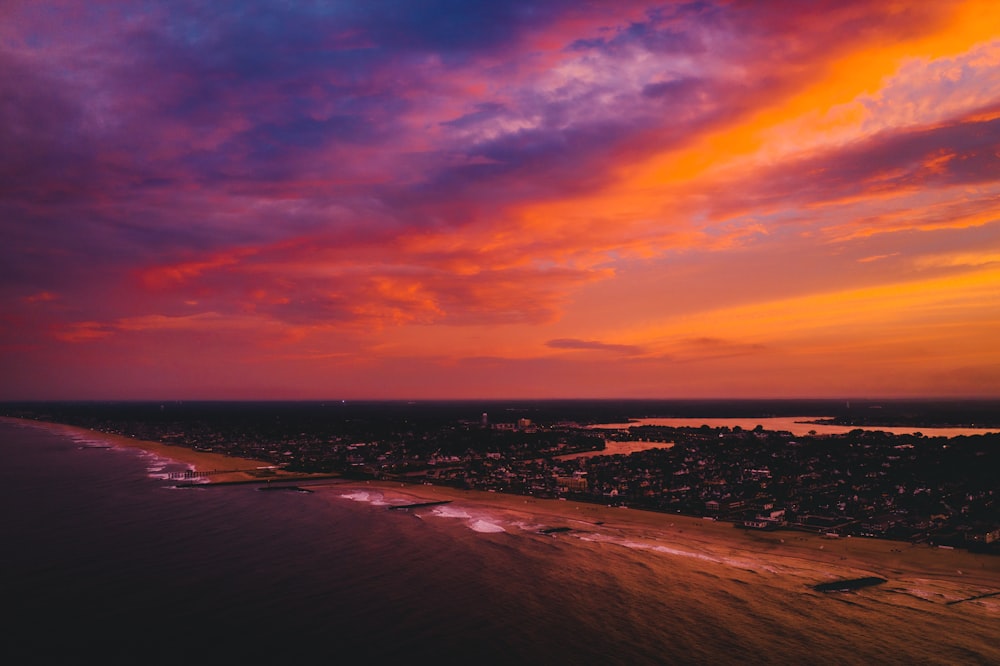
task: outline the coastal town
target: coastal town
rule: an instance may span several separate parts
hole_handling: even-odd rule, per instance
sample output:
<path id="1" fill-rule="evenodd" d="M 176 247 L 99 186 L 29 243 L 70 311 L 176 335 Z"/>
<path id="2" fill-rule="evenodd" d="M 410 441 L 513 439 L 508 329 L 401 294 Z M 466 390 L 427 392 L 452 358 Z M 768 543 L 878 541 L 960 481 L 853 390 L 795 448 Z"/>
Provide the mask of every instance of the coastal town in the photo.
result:
<path id="1" fill-rule="evenodd" d="M 832 538 L 858 536 L 875 537 L 1000 554 L 1000 520 L 996 492 L 1000 461 L 1000 433 L 945 438 L 920 434 L 894 435 L 884 431 L 857 428 L 843 434 L 807 434 L 739 427 L 628 425 L 600 427 L 574 413 L 574 420 L 558 420 L 558 409 L 541 412 L 470 413 L 467 407 L 440 408 L 373 405 L 339 413 L 324 405 L 206 405 L 184 408 L 152 404 L 86 405 L 7 406 L 4 415 L 66 423 L 146 441 L 265 461 L 287 472 L 336 474 L 354 479 L 377 479 L 578 501 L 703 517 L 750 530 L 802 529 Z"/>

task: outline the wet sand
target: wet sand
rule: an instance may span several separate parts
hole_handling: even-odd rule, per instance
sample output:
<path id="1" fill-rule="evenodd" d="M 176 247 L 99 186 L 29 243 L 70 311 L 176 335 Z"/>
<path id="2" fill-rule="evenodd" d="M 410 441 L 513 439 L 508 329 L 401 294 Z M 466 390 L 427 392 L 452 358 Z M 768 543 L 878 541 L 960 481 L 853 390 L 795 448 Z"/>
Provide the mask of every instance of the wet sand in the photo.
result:
<path id="1" fill-rule="evenodd" d="M 921 544 L 857 537 L 826 538 L 820 535 L 790 530 L 760 531 L 737 528 L 731 523 L 677 515 L 583 503 L 425 485 L 419 486 L 385 482 L 339 482 L 331 485 L 311 484 L 309 488 L 341 497 L 353 490 L 381 492 L 389 503 L 450 501 L 457 506 L 472 507 L 480 523 L 491 524 L 491 515 L 501 524 L 535 525 L 539 530 L 557 528 L 556 537 L 575 538 L 609 547 L 628 547 L 672 558 L 682 558 L 712 569 L 717 566 L 750 572 L 781 575 L 798 588 L 831 581 L 875 576 L 887 579 L 886 587 L 930 601 L 980 604 L 1000 614 L 1000 596 L 964 601 L 983 594 L 1000 593 L 1000 557 L 954 549 L 944 549 Z"/>
<path id="2" fill-rule="evenodd" d="M 403 486 L 399 484 L 342 482 L 309 486 L 331 502 L 359 501 L 371 503 L 372 520 L 383 520 L 377 512 L 393 504 L 451 500 L 447 505 L 403 511 L 385 511 L 385 521 L 411 521 L 434 540 L 494 554 L 483 566 L 501 569 L 511 557 L 518 567 L 532 571 L 532 584 L 562 592 L 571 605 L 599 609 L 598 615 L 628 619 L 623 624 L 602 622 L 601 632 L 615 632 L 646 663 L 780 663 L 855 664 L 880 663 L 1000 663 L 995 627 L 1000 616 L 1000 557 L 884 540 L 857 538 L 830 539 L 794 531 L 757 532 L 734 528 L 732 524 L 689 517 L 571 502 L 429 486 Z M 818 591 L 818 583 L 877 577 L 886 582 L 849 591 Z M 401 524 L 401 533 L 414 528 Z"/>

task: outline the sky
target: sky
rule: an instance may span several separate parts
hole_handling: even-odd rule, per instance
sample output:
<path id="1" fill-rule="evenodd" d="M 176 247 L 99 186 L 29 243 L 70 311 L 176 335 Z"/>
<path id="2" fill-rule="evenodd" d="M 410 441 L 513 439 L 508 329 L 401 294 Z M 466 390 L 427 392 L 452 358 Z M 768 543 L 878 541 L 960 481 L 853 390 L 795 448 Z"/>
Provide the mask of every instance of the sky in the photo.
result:
<path id="1" fill-rule="evenodd" d="M 262 399 L 1000 397 L 1000 13 L 993 2 L 756 1 L 648 2 L 405 0 L 332 1 L 4 0 L 0 10 L 0 399 Z"/>

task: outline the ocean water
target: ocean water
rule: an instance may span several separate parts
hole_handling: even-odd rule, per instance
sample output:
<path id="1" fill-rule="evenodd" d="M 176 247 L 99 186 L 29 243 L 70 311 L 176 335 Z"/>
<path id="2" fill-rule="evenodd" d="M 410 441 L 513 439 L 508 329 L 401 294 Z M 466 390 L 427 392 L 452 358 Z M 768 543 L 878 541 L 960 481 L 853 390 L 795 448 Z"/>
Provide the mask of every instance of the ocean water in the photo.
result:
<path id="1" fill-rule="evenodd" d="M 344 486 L 313 493 L 259 492 L 251 486 L 176 489 L 163 475 L 178 468 L 135 451 L 102 448 L 99 440 L 86 441 L 38 428 L 0 423 L 0 506 L 3 535 L 0 557 L 0 597 L 14 616 L 2 624 L 1 663 L 218 663 L 384 663 L 392 659 L 416 663 L 555 664 L 758 663 L 999 663 L 997 607 L 988 602 L 945 605 L 933 589 L 922 596 L 918 581 L 838 596 L 812 592 L 810 576 L 785 563 L 703 554 L 601 526 L 571 534 L 539 535 L 540 523 L 461 502 L 411 511 L 388 511 L 395 498 L 384 491 Z"/>

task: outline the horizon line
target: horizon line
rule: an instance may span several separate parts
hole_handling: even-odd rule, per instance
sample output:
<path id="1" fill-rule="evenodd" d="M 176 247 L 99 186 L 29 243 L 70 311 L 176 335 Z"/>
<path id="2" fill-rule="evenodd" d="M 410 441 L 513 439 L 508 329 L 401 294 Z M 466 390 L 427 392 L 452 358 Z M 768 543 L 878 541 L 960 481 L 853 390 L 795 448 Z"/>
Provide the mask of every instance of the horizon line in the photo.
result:
<path id="1" fill-rule="evenodd" d="M 1000 401 L 1000 395 L 938 396 L 905 396 L 851 396 L 829 397 L 814 396 L 728 397 L 496 397 L 441 397 L 419 398 L 411 397 L 297 398 L 254 397 L 232 398 L 227 397 L 215 398 L 194 397 L 190 398 L 167 397 L 155 398 L 0 398 L 0 404 L 35 403 L 180 403 L 187 402 L 210 403 L 236 403 L 241 402 L 274 403 L 441 403 L 510 402 L 514 401 L 529 402 L 763 402 L 786 401 L 835 402 L 948 402 L 971 401 L 989 402 Z"/>

